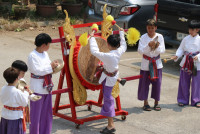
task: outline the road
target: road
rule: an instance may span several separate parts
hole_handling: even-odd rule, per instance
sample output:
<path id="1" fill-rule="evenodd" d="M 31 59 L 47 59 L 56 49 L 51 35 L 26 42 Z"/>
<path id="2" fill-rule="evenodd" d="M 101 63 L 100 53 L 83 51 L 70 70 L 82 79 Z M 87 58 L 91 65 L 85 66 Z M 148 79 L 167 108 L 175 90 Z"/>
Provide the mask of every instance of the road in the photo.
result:
<path id="1" fill-rule="evenodd" d="M 179 77 L 179 62 L 175 63 L 172 61 L 168 61 L 170 62 L 164 63 L 163 74 L 162 88 L 161 95 L 161 99 L 160 103 L 162 110 L 159 112 L 153 110 L 150 112 L 144 111 L 142 110 L 143 102 L 137 100 L 137 96 L 138 80 L 128 81 L 124 87 L 120 86 L 120 93 L 121 103 L 122 109 L 130 112 L 125 121 L 122 121 L 120 115 L 114 118 L 117 131 L 116 134 L 186 134 L 200 134 L 200 129 L 199 125 L 200 121 L 199 112 L 200 109 L 194 108 L 196 107 L 187 106 L 183 108 L 177 106 L 177 101 L 176 101 Z M 49 34 L 54 38 L 59 38 L 58 31 L 57 29 L 51 29 L 50 27 L 43 30 L 45 31 L 41 31 L 35 30 L 31 31 L 27 30 L 19 33 L 15 32 L 0 32 L 0 75 L 1 73 L 0 82 L 1 87 L 6 83 L 2 75 L 4 70 L 10 66 L 13 61 L 18 59 L 22 60 L 27 61 L 28 54 L 35 48 L 34 43 L 34 39 L 36 35 L 40 32 L 45 32 Z M 74 123 L 57 117 L 53 117 L 53 123 L 52 134 L 98 134 L 100 130 L 106 126 L 107 120 L 105 119 L 85 123 L 79 127 L 81 129 L 75 129 L 75 125 Z M 120 76 L 123 77 L 131 76 L 135 75 L 139 75 L 139 68 L 141 59 L 141 55 L 139 55 L 136 48 L 128 48 L 127 52 L 123 55 L 120 61 L 119 67 L 120 71 Z M 87 111 L 87 106 L 83 106 L 76 108 L 78 118 L 87 117 L 94 115 L 98 115 L 100 111 L 100 108 L 93 106 L 91 111 Z M 52 44 L 50 49 L 48 52 L 51 60 L 62 58 L 60 47 L 60 44 Z M 176 48 L 167 48 L 166 53 L 161 55 L 161 58 L 169 57 L 175 53 Z M 88 90 L 88 100 L 90 99 L 94 100 L 98 97 L 99 91 L 92 91 Z M 62 95 L 60 105 L 69 103 L 68 95 L 66 93 Z M 59 78 L 59 74 L 55 74 L 53 77 L 53 81 L 55 85 L 55 90 L 57 86 Z M 62 113 L 69 115 L 72 113 L 69 109 L 61 110 Z M 30 74 L 27 72 L 25 78 L 28 84 L 29 82 Z M 149 98 L 150 106 L 153 106 L 153 100 Z M 84 29 L 80 30 L 79 28 L 78 33 L 82 33 Z M 54 105 L 55 96 L 53 96 L 53 103 Z M 2 104 L 0 104 L 0 109 L 2 108 Z M 66 81 L 64 86 L 66 88 Z"/>

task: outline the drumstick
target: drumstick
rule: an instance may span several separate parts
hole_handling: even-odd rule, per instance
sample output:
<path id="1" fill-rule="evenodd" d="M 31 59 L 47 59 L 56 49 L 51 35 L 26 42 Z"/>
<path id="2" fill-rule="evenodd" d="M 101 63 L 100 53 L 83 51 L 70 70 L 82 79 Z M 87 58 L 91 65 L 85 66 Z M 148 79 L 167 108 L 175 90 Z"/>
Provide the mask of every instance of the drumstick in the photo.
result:
<path id="1" fill-rule="evenodd" d="M 117 24 L 116 23 L 116 22 L 113 17 L 114 16 L 108 15 L 106 18 L 106 20 L 110 21 L 112 24 L 112 25 L 116 25 L 115 26 L 119 28 L 117 29 L 121 29 L 121 27 Z M 126 36 L 128 34 L 123 30 Z"/>
<path id="2" fill-rule="evenodd" d="M 175 60 L 171 58 L 166 58 L 162 60 L 165 62 L 163 63 L 166 63 L 171 60 Z"/>
<path id="3" fill-rule="evenodd" d="M 131 46 L 135 45 L 140 38 L 140 32 L 136 29 L 131 27 L 131 29 L 130 27 L 126 33 L 123 29 L 125 36 L 126 34 L 127 41 L 129 46 Z M 107 21 L 111 22 L 111 24 L 116 26 L 120 29 L 122 28 L 120 26 L 116 24 L 116 22 L 112 16 L 110 15 L 109 14 L 106 18 Z"/>
<path id="4" fill-rule="evenodd" d="M 93 32 L 89 35 L 88 40 L 93 36 L 90 35 L 96 33 L 96 31 L 94 30 L 91 31 Z"/>
<path id="5" fill-rule="evenodd" d="M 88 33 L 86 32 L 82 34 L 79 38 L 79 41 L 82 46 L 86 46 L 88 44 L 88 40 L 91 38 L 91 34 L 93 34 L 98 31 L 98 25 L 97 24 L 93 24 L 91 28 L 92 30 L 92 32 L 88 38 Z"/>
<path id="6" fill-rule="evenodd" d="M 114 25 L 118 27 L 118 29 L 122 28 L 117 24 L 116 25 L 116 21 L 114 19 L 112 22 L 112 25 Z"/>

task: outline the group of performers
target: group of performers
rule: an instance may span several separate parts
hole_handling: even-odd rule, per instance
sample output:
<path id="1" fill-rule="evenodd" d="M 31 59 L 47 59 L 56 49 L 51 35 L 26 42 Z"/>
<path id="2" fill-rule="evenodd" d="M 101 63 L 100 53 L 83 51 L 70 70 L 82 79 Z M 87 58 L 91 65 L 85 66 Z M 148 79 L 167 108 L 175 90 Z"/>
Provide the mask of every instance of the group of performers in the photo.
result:
<path id="1" fill-rule="evenodd" d="M 144 102 L 143 110 L 147 111 L 151 111 L 151 108 L 148 102 L 148 95 L 150 82 L 152 85 L 152 91 L 151 96 L 155 101 L 153 109 L 160 112 L 161 108 L 158 103 L 160 99 L 161 84 L 162 78 L 162 66 L 163 68 L 162 62 L 160 58 L 160 54 L 165 52 L 165 48 L 163 36 L 156 32 L 157 26 L 155 20 L 151 19 L 147 21 L 147 33 L 141 36 L 141 38 L 139 42 L 138 51 L 143 57 L 142 60 L 140 73 L 143 77 L 139 80 L 138 93 L 138 99 Z M 200 108 L 200 87 L 198 81 L 200 78 L 200 37 L 198 33 L 200 29 L 200 22 L 195 20 L 191 20 L 188 25 L 188 29 L 189 35 L 184 38 L 181 43 L 175 55 L 170 58 L 176 62 L 176 61 L 183 56 L 184 56 L 180 64 L 181 68 L 180 71 L 180 75 L 177 100 L 178 106 L 182 106 L 189 105 L 190 89 L 190 85 L 192 82 L 191 91 L 191 105 Z M 155 38 L 158 37 L 158 41 L 156 43 Z"/>
<path id="2" fill-rule="evenodd" d="M 28 64 L 22 61 L 18 60 L 13 63 L 12 66 L 4 71 L 3 76 L 8 84 L 7 84 L 1 89 L 0 96 L 1 101 L 4 106 L 1 113 L 0 134 L 23 134 L 25 133 L 23 117 L 23 108 L 28 105 L 29 99 L 35 95 L 41 96 L 41 99 L 36 101 L 30 100 L 30 134 L 50 134 L 52 127 L 52 95 L 51 93 L 53 85 L 51 78 L 52 76 L 53 69 L 57 67 L 58 63 L 50 61 L 47 51 L 52 40 L 48 34 L 42 33 L 35 38 L 36 49 L 31 52 L 28 58 Z M 148 102 L 149 85 L 152 84 L 152 89 L 151 98 L 155 99 L 153 109 L 157 111 L 162 110 L 159 105 L 162 79 L 162 69 L 163 67 L 160 55 L 165 52 L 165 48 L 164 39 L 162 35 L 156 32 L 157 27 L 155 19 L 149 19 L 146 25 L 147 33 L 141 36 L 138 47 L 138 51 L 142 56 L 140 75 L 143 77 L 139 80 L 138 93 L 138 99 L 144 102 L 143 110 L 148 111 L 152 110 Z M 121 55 L 126 51 L 127 47 L 124 35 L 124 30 L 120 28 L 119 36 L 117 35 L 110 35 L 107 39 L 108 48 L 110 51 L 106 53 L 100 52 L 93 32 L 89 41 L 91 54 L 93 55 L 103 62 L 103 68 L 99 82 L 103 87 L 103 105 L 100 114 L 108 118 L 108 125 L 99 133 L 107 134 L 111 134 L 116 132 L 115 126 L 113 120 L 114 115 L 115 117 L 114 99 L 111 94 L 111 93 L 116 81 L 122 81 L 119 78 L 119 63 Z M 184 56 L 181 62 L 180 76 L 177 101 L 179 106 L 189 105 L 190 87 L 191 80 L 192 78 L 191 103 L 192 106 L 200 107 L 200 87 L 197 82 L 200 78 L 200 38 L 198 33 L 200 28 L 200 22 L 193 20 L 189 24 L 189 35 L 183 39 L 175 55 L 170 58 L 176 61 L 183 56 Z M 27 70 L 31 72 L 30 89 L 26 86 L 25 91 L 18 90 L 16 86 L 19 80 L 23 78 Z M 30 91 L 33 90 L 34 94 Z"/>
<path id="3" fill-rule="evenodd" d="M 52 111 L 52 96 L 51 92 L 53 85 L 51 78 L 52 77 L 53 69 L 57 67 L 58 63 L 50 61 L 47 51 L 49 48 L 52 40 L 50 36 L 45 33 L 40 33 L 35 39 L 36 49 L 31 52 L 28 57 L 28 64 L 22 61 L 18 60 L 14 62 L 11 67 L 7 68 L 3 73 L 3 75 L 7 83 L 2 89 L 0 93 L 1 102 L 4 106 L 2 110 L 1 116 L 0 131 L 1 134 L 26 134 L 26 129 L 23 112 L 24 111 L 23 107 L 27 106 L 30 98 L 30 122 L 31 120 L 29 131 L 30 129 L 30 134 L 50 134 L 52 129 L 52 122 L 53 118 Z M 18 90 L 16 87 L 20 79 L 23 79 L 25 73 L 29 68 L 30 74 L 31 72 L 30 87 L 25 87 L 25 91 Z M 31 99 L 35 95 L 41 96 L 41 99 L 34 101 Z M 33 95 L 31 89 L 34 93 Z"/>

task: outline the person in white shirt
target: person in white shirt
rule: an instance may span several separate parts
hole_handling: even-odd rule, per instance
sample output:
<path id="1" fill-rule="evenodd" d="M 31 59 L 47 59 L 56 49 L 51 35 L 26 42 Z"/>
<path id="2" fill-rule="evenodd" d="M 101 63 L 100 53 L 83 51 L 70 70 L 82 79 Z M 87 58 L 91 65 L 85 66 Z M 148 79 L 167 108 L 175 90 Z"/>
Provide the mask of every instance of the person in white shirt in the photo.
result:
<path id="1" fill-rule="evenodd" d="M 114 99 L 111 94 L 113 87 L 115 84 L 118 78 L 119 74 L 118 67 L 119 69 L 118 64 L 120 60 L 121 55 L 125 52 L 127 48 L 126 41 L 125 41 L 123 29 L 120 29 L 120 39 L 118 35 L 110 35 L 107 39 L 108 47 L 110 51 L 111 52 L 106 53 L 100 52 L 96 41 L 94 37 L 93 38 L 94 34 L 91 34 L 92 38 L 90 40 L 90 48 L 91 54 L 98 58 L 99 60 L 103 62 L 103 68 L 104 68 L 100 78 L 99 81 L 103 86 L 103 94 L 104 102 L 101 111 L 101 115 L 108 117 L 108 126 L 100 132 L 103 133 L 114 133 L 116 130 L 114 125 L 113 118 L 115 116 Z"/>
<path id="2" fill-rule="evenodd" d="M 162 79 L 162 69 L 163 67 L 162 62 L 160 58 L 160 54 L 165 52 L 165 48 L 164 39 L 162 35 L 158 33 L 156 33 L 157 25 L 155 20 L 154 19 L 150 19 L 148 20 L 147 21 L 147 26 L 146 24 L 147 33 L 141 36 L 139 43 L 138 50 L 139 53 L 143 56 L 141 64 L 140 75 L 142 75 L 142 77 L 139 81 L 138 92 L 138 99 L 145 102 L 144 103 L 143 110 L 147 111 L 151 111 L 151 108 L 148 102 L 148 99 L 149 85 L 152 84 L 152 89 L 151 98 L 155 99 L 153 110 L 160 111 L 161 109 L 158 103 L 160 100 L 161 85 Z"/>
<path id="3" fill-rule="evenodd" d="M 176 52 L 176 56 L 173 56 L 172 59 L 174 59 L 176 61 L 184 55 L 184 56 L 180 64 L 181 67 L 180 74 L 179 84 L 177 100 L 179 106 L 189 105 L 190 89 L 190 83 L 191 85 L 191 105 L 200 108 L 200 84 L 199 86 L 200 74 L 200 37 L 198 33 L 200 29 L 200 22 L 195 20 L 191 20 L 188 26 L 189 28 L 189 35 L 187 36 L 182 40 L 180 45 L 177 51 Z M 191 81 L 192 78 L 192 83 Z"/>
<path id="4" fill-rule="evenodd" d="M 12 63 L 11 67 L 13 67 L 19 70 L 20 71 L 19 78 L 19 82 L 22 81 L 26 83 L 25 79 L 24 78 L 25 74 L 28 70 L 28 66 L 27 65 L 24 61 L 20 60 L 16 60 Z M 37 101 L 38 96 L 37 96 L 33 94 L 30 96 L 30 100 L 35 101 Z M 26 84 L 25 88 L 29 88 Z"/>
<path id="5" fill-rule="evenodd" d="M 10 67 L 4 71 L 3 75 L 5 79 L 8 84 L 2 87 L 0 94 L 0 98 L 2 103 L 4 106 L 1 113 L 0 134 L 24 134 L 26 133 L 25 130 L 26 129 L 25 124 L 26 126 L 23 113 L 23 107 L 27 106 L 28 102 L 29 95 L 31 94 L 28 88 L 26 91 L 22 92 L 22 91 L 16 88 L 16 86 L 18 83 L 18 78 L 20 73 L 19 70 L 16 69 L 12 67 Z"/>
<path id="6" fill-rule="evenodd" d="M 28 68 L 31 74 L 30 85 L 30 89 L 33 90 L 34 94 L 37 95 L 42 96 L 41 100 L 35 101 L 30 101 L 30 118 L 31 122 L 30 127 L 30 134 L 51 134 L 53 116 L 52 113 L 52 96 L 51 92 L 53 87 L 53 84 L 51 79 L 53 70 L 58 64 L 50 61 L 48 54 L 46 51 L 49 49 L 50 44 L 52 40 L 50 36 L 49 35 L 45 33 L 40 33 L 42 34 L 37 35 L 35 39 L 35 41 L 36 49 L 31 52 L 28 57 Z"/>
<path id="7" fill-rule="evenodd" d="M 23 81 L 23 83 L 27 83 L 26 82 L 24 78 L 25 74 L 28 70 L 28 66 L 27 65 L 24 61 L 20 60 L 16 60 L 12 63 L 11 67 L 15 67 L 14 68 L 19 70 L 20 72 L 19 77 L 19 81 L 17 87 L 17 89 L 21 81 Z M 29 108 L 28 104 L 25 108 L 26 114 L 25 112 L 26 117 L 25 118 L 27 123 L 30 123 L 30 117 Z M 39 96 L 32 94 L 30 96 L 30 100 L 35 101 L 39 100 L 40 96 Z M 29 88 L 26 84 L 24 87 L 25 88 Z M 31 89 L 30 92 L 32 92 Z"/>

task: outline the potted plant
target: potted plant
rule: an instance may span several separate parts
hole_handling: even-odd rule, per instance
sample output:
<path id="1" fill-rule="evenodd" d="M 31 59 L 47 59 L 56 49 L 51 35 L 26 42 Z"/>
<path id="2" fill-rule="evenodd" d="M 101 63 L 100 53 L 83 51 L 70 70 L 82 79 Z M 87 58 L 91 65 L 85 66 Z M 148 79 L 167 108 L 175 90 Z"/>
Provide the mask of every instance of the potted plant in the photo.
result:
<path id="1" fill-rule="evenodd" d="M 0 3 L 0 11 L 2 14 L 7 16 L 8 15 L 11 13 L 12 9 L 13 0 L 1 0 Z"/>
<path id="2" fill-rule="evenodd" d="M 18 5 L 16 5 L 13 7 L 14 11 L 15 18 L 17 19 L 21 18 L 25 18 L 27 14 L 30 9 L 27 5 L 28 5 L 29 1 L 27 0 L 20 0 L 22 1 L 18 1 Z"/>
<path id="3" fill-rule="evenodd" d="M 47 17 L 54 16 L 55 15 L 57 10 L 57 6 L 55 4 L 55 0 L 37 0 L 36 11 L 39 15 L 43 17 Z"/>
<path id="4" fill-rule="evenodd" d="M 80 14 L 83 6 L 83 3 L 79 0 L 62 0 L 61 3 L 62 10 L 67 10 L 67 11 L 70 16 L 74 16 Z"/>

